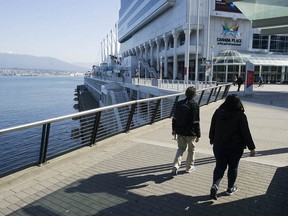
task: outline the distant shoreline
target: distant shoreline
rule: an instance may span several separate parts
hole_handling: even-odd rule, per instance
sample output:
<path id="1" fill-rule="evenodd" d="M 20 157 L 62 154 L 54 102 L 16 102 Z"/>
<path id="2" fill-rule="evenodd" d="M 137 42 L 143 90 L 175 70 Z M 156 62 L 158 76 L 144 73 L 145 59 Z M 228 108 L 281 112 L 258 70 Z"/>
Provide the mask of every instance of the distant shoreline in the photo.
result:
<path id="1" fill-rule="evenodd" d="M 35 69 L 13 69 L 9 68 L 11 69 L 0 69 L 0 76 L 40 76 L 82 76 L 80 77 L 85 76 L 85 73 L 87 72 L 79 71 L 63 71 L 53 70 Z"/>

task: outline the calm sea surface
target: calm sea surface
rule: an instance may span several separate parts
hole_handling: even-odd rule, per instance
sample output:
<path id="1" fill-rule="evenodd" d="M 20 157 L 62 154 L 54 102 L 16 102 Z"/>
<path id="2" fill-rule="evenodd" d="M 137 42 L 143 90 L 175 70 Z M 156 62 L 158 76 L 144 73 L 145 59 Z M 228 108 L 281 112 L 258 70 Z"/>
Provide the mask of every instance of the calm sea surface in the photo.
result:
<path id="1" fill-rule="evenodd" d="M 42 120 L 61 116 L 78 112 L 79 111 L 72 107 L 78 102 L 74 100 L 75 97 L 74 92 L 78 84 L 79 85 L 83 85 L 84 81 L 84 77 L 20 77 L 12 76 L 10 77 L 0 76 L 0 129 L 11 127 Z"/>

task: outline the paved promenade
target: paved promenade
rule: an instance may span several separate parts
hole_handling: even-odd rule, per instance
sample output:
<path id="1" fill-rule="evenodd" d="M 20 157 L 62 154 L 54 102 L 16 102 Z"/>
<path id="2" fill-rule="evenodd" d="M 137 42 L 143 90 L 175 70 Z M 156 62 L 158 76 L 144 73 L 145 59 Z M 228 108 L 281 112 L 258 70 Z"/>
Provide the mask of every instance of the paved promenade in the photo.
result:
<path id="1" fill-rule="evenodd" d="M 231 196 L 224 196 L 227 185 L 226 175 L 221 183 L 219 191 L 219 197 L 217 201 L 209 200 L 209 195 L 215 163 L 208 137 L 208 133 L 212 114 L 222 101 L 201 108 L 201 121 L 202 137 L 196 148 L 196 171 L 190 174 L 184 173 L 184 166 L 178 176 L 170 176 L 171 167 L 177 147 L 176 141 L 172 140 L 171 131 L 171 120 L 169 119 L 139 128 L 126 134 L 121 134 L 109 139 L 99 142 L 96 146 L 84 148 L 52 160 L 46 165 L 39 167 L 33 167 L 0 179 L 0 215 L 54 216 L 67 215 L 79 215 L 154 216 L 176 216 L 181 215 L 205 216 L 232 215 L 281 216 L 288 216 L 288 85 L 266 85 L 262 88 L 256 89 L 254 96 L 245 96 L 242 92 L 236 92 L 236 87 L 232 86 L 231 93 L 238 93 L 243 101 L 251 130 L 257 149 L 256 157 L 249 157 L 246 150 L 240 164 L 237 184 L 239 191 Z"/>

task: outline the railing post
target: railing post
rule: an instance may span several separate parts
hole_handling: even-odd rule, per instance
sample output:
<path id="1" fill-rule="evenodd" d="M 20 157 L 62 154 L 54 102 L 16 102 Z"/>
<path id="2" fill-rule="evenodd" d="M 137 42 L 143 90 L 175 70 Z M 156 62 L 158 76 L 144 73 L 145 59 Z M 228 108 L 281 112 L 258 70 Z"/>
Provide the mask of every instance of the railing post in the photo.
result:
<path id="1" fill-rule="evenodd" d="M 47 159 L 46 161 L 47 154 L 48 144 L 50 131 L 50 127 L 51 123 L 49 123 L 44 125 L 43 124 L 42 131 L 41 146 L 40 150 L 39 159 L 38 165 L 40 166 L 42 164 L 46 163 Z"/>
<path id="2" fill-rule="evenodd" d="M 176 105 L 177 101 L 178 103 L 179 97 L 180 96 L 176 96 L 173 106 L 170 113 L 169 117 L 170 119 L 173 115 Z"/>
<path id="3" fill-rule="evenodd" d="M 157 100 L 157 101 L 153 114 L 151 119 L 150 124 L 153 124 L 155 120 L 157 113 L 158 110 L 160 105 L 161 99 Z"/>
<path id="4" fill-rule="evenodd" d="M 48 144 L 50 132 L 50 129 L 51 123 L 48 123 L 47 125 L 46 136 L 45 141 L 45 145 L 43 159 L 42 163 L 46 163 L 47 161 L 47 156 Z"/>
<path id="5" fill-rule="evenodd" d="M 42 127 L 42 131 L 41 144 L 40 150 L 39 157 L 38 165 L 40 166 L 42 164 L 44 148 L 45 140 L 46 129 L 46 125 L 45 123 Z"/>
<path id="6" fill-rule="evenodd" d="M 216 95 L 215 100 L 216 101 L 217 100 L 221 90 L 222 86 L 220 86 Z"/>
<path id="7" fill-rule="evenodd" d="M 222 96 L 222 99 L 227 96 L 228 93 L 231 86 L 232 85 L 226 85 L 225 88 L 224 92 Z"/>
<path id="8" fill-rule="evenodd" d="M 91 141 L 90 146 L 93 146 L 95 144 L 98 130 L 101 116 L 101 112 L 97 112 L 95 116 L 94 125 L 92 133 Z"/>
<path id="9" fill-rule="evenodd" d="M 208 105 L 210 100 L 213 93 L 213 89 L 211 89 L 210 93 L 207 100 L 206 105 Z"/>
<path id="10" fill-rule="evenodd" d="M 131 108 L 127 121 L 125 131 L 126 133 L 129 132 L 133 117 L 137 106 L 136 102 L 135 104 L 132 104 Z"/>
<path id="11" fill-rule="evenodd" d="M 215 96 L 217 90 L 217 86 L 220 84 L 216 83 L 216 87 L 214 93 Z"/>
<path id="12" fill-rule="evenodd" d="M 200 97 L 198 101 L 198 105 L 200 106 L 202 100 L 205 90 L 202 90 L 201 93 Z"/>

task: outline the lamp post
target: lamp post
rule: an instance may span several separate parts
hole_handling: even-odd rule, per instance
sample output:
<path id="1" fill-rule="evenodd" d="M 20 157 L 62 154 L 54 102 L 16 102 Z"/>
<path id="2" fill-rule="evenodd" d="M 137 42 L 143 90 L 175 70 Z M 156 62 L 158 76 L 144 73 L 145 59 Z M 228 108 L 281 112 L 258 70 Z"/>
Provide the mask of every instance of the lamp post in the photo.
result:
<path id="1" fill-rule="evenodd" d="M 207 77 L 209 77 L 209 82 L 211 87 L 213 75 L 213 62 L 214 54 L 213 49 L 211 52 L 211 60 L 209 60 L 209 57 L 207 58 L 208 60 L 206 60 L 205 69 L 205 89 L 207 86 Z M 211 49 L 215 48 L 214 47 L 214 45 L 213 45 L 208 48 Z"/>
<path id="2" fill-rule="evenodd" d="M 199 0 L 197 0 L 197 23 L 196 40 L 196 49 L 195 66 L 195 86 L 197 90 L 199 88 L 198 81 L 199 78 L 198 77 L 199 70 L 198 69 L 198 62 L 199 46 L 199 11 L 200 7 Z"/>
<path id="3" fill-rule="evenodd" d="M 137 71 L 138 75 L 137 73 L 138 77 L 138 84 L 140 84 L 140 68 L 141 70 L 140 65 L 140 61 L 138 61 L 138 70 Z"/>
<path id="4" fill-rule="evenodd" d="M 214 65 L 213 61 L 214 55 L 214 51 L 212 50 L 211 55 L 211 67 L 210 74 L 209 79 L 210 77 L 209 82 L 210 80 L 210 87 L 212 84 L 213 74 L 214 70 L 213 69 Z M 212 45 L 211 48 L 212 49 L 214 48 L 214 45 Z"/>
<path id="5" fill-rule="evenodd" d="M 187 84 L 188 86 L 189 74 L 189 69 L 190 51 L 190 29 L 191 31 L 190 22 L 190 17 L 191 11 L 190 7 L 191 3 L 191 0 L 187 0 L 186 20 L 187 29 L 185 30 L 187 31 L 185 37 L 186 48 L 185 55 L 185 59 L 184 74 L 184 78 L 185 88 Z"/>
<path id="6" fill-rule="evenodd" d="M 206 62 L 205 73 L 205 89 L 207 86 L 207 79 L 209 75 L 209 79 L 211 75 L 211 70 L 213 58 L 210 62 L 209 58 L 210 59 L 211 48 L 210 43 L 210 29 L 211 19 L 210 21 L 211 17 L 211 1 L 208 1 L 208 11 L 207 28 L 207 51 L 206 58 L 208 62 Z M 206 71 L 207 67 L 209 67 L 208 70 L 207 69 Z"/>
<path id="7" fill-rule="evenodd" d="M 160 89 L 162 85 L 162 78 L 163 64 L 163 58 L 161 55 L 160 60 Z"/>
<path id="8" fill-rule="evenodd" d="M 205 63 L 205 70 L 204 74 L 205 82 L 205 88 L 207 88 L 207 77 L 210 76 L 211 70 L 211 60 L 207 59 Z"/>

